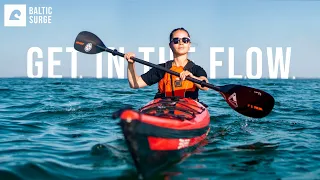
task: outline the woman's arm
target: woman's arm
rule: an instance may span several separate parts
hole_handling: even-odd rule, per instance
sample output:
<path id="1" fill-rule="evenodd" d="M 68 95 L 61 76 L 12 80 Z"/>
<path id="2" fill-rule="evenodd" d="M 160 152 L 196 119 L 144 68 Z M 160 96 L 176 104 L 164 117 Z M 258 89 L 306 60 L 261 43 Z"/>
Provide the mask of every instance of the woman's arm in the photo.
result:
<path id="1" fill-rule="evenodd" d="M 140 76 L 137 75 L 136 72 L 134 61 L 129 58 L 134 57 L 135 57 L 135 54 L 131 53 L 126 53 L 124 57 L 128 62 L 127 74 L 128 80 L 130 87 L 131 88 L 136 89 L 141 88 L 147 86 L 147 85 Z"/>

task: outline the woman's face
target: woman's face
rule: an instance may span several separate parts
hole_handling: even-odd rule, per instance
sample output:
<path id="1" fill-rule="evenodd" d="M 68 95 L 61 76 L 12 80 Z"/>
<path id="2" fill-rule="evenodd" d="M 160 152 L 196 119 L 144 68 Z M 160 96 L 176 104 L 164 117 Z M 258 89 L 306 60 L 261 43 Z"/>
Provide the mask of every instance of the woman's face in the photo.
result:
<path id="1" fill-rule="evenodd" d="M 190 43 L 190 38 L 188 37 L 188 33 L 182 30 L 178 30 L 174 32 L 170 43 L 170 47 L 172 50 L 174 54 L 178 55 L 182 55 L 187 54 L 190 48 L 191 42 Z"/>

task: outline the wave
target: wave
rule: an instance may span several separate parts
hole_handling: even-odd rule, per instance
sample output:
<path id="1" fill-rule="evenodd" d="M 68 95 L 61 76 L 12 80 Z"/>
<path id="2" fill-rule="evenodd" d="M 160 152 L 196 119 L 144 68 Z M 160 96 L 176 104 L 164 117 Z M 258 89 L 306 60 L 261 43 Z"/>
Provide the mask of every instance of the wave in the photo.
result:
<path id="1" fill-rule="evenodd" d="M 6 180 L 22 180 L 22 178 L 15 173 L 10 170 L 6 169 L 0 169 L 0 177 Z"/>
<path id="2" fill-rule="evenodd" d="M 14 89 L 6 88 L 0 88 L 0 92 L 9 92 L 16 91 Z"/>
<path id="3" fill-rule="evenodd" d="M 19 108 L 24 109 L 33 109 L 35 108 L 44 106 L 44 104 L 40 102 L 32 102 L 34 103 L 29 103 L 28 105 L 28 103 L 20 105 L 14 105 L 6 107 L 6 109 L 21 109 Z"/>

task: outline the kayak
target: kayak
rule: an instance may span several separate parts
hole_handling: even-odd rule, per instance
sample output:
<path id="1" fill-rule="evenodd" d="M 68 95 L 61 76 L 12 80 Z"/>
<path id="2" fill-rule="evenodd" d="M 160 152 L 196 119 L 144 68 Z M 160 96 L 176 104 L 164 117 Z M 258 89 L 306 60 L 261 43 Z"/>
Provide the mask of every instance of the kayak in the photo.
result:
<path id="1" fill-rule="evenodd" d="M 153 100 L 138 110 L 128 109 L 123 109 L 119 111 L 117 116 L 120 116 L 120 125 L 129 150 L 138 172 L 144 178 L 148 178 L 165 168 L 176 163 L 180 162 L 187 157 L 196 149 L 207 136 L 209 132 L 210 115 L 207 109 L 203 104 L 188 98 L 178 98 L 160 98 Z"/>
<path id="2" fill-rule="evenodd" d="M 118 111 L 116 116 L 120 118 L 120 125 L 129 150 L 138 172 L 143 178 L 149 178 L 156 173 L 169 166 L 180 162 L 187 157 L 200 146 L 207 136 L 209 132 L 210 115 L 205 105 L 203 104 L 188 98 L 175 98 L 162 98 L 154 99 L 138 110 L 127 108 Z"/>

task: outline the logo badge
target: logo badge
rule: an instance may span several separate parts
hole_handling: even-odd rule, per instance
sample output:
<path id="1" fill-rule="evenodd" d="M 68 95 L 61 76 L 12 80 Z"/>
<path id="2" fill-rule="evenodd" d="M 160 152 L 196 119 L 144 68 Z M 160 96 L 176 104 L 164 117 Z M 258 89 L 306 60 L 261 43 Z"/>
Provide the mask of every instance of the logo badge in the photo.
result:
<path id="1" fill-rule="evenodd" d="M 26 25 L 26 5 L 24 4 L 5 4 L 4 7 L 4 26 L 9 27 L 25 27 Z"/>
<path id="2" fill-rule="evenodd" d="M 92 49 L 92 43 L 87 43 L 84 49 L 87 53 L 88 52 Z"/>
<path id="3" fill-rule="evenodd" d="M 177 87 L 182 87 L 182 81 L 180 80 L 175 80 L 174 82 L 174 86 Z"/>
<path id="4" fill-rule="evenodd" d="M 238 107 L 236 95 L 236 93 L 233 93 L 228 99 L 228 100 L 236 109 Z"/>

